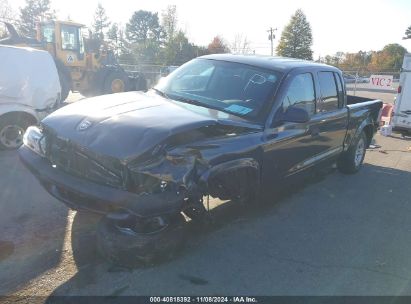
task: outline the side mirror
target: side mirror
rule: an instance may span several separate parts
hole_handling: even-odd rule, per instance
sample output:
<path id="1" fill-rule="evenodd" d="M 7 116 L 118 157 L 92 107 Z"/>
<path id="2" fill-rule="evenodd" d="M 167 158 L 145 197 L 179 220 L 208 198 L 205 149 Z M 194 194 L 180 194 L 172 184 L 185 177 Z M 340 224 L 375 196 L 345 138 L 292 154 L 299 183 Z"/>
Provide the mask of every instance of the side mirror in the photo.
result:
<path id="1" fill-rule="evenodd" d="M 310 120 L 310 116 L 308 112 L 304 109 L 296 107 L 290 106 L 283 115 L 282 120 L 282 121 L 300 123 L 304 123 L 309 121 Z"/>

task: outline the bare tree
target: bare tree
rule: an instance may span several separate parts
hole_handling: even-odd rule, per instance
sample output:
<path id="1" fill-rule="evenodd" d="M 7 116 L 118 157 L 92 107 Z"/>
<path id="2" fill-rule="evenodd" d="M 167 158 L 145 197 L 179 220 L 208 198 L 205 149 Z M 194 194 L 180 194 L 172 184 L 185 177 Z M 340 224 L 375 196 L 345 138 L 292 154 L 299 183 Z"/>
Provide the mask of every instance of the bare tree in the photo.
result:
<path id="1" fill-rule="evenodd" d="M 162 13 L 161 24 L 165 31 L 167 36 L 167 41 L 169 42 L 173 39 L 176 34 L 177 30 L 178 17 L 177 16 L 177 10 L 175 5 L 169 5 Z"/>
<path id="2" fill-rule="evenodd" d="M 8 1 L 9 0 L 0 0 L 0 21 L 5 21 L 13 23 L 15 18 L 16 18 L 15 13 L 11 7 Z M 0 39 L 7 36 L 7 32 L 8 33 L 4 25 L 0 25 Z"/>
<path id="3" fill-rule="evenodd" d="M 14 19 L 15 18 L 15 14 L 10 5 L 8 1 L 9 0 L 0 0 L 0 19 L 8 21 L 13 21 L 10 19 Z"/>
<path id="4" fill-rule="evenodd" d="M 252 51 L 250 47 L 250 42 L 246 36 L 242 34 L 238 33 L 239 34 L 236 34 L 234 39 L 230 47 L 233 54 L 250 54 L 253 52 Z"/>

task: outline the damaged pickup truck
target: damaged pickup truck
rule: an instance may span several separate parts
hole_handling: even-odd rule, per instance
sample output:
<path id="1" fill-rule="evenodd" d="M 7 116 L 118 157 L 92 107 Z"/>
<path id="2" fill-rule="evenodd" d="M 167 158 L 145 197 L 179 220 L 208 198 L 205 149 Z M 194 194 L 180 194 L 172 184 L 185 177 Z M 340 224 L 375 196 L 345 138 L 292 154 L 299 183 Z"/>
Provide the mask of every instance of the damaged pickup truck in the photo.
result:
<path id="1" fill-rule="evenodd" d="M 105 214 L 98 228 L 98 247 L 105 257 L 117 263 L 149 262 L 156 258 L 172 255 L 184 240 L 185 218 L 201 219 L 208 214 L 202 199 L 208 195 L 225 200 L 256 203 L 287 179 L 316 166 L 337 162 L 340 171 L 349 174 L 357 172 L 362 164 L 366 150 L 377 128 L 382 101 L 347 96 L 341 71 L 333 67 L 297 59 L 230 55 L 209 55 L 192 60 L 177 69 L 147 93 L 133 92 L 114 94 L 86 99 L 62 108 L 45 118 L 39 127 L 30 127 L 24 135 L 24 144 L 19 151 L 20 158 L 37 178 L 48 192 L 71 208 L 78 210 L 87 209 Z"/>

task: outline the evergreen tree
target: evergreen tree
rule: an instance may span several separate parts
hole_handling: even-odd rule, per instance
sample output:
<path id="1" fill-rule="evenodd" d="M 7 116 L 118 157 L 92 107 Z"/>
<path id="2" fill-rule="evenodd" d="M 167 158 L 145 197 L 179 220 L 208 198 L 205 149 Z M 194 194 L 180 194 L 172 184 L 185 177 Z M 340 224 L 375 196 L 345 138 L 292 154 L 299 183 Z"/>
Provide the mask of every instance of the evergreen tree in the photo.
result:
<path id="1" fill-rule="evenodd" d="M 312 56 L 313 52 L 311 49 L 312 43 L 312 33 L 310 24 L 307 20 L 305 15 L 299 8 L 292 17 L 289 23 L 285 28 L 282 33 L 279 44 L 276 50 L 278 55 L 288 57 L 299 58 L 303 59 L 312 60 Z"/>
<path id="2" fill-rule="evenodd" d="M 154 42 L 158 42 L 162 41 L 165 37 L 165 33 L 159 22 L 158 14 L 142 10 L 140 10 L 133 13 L 132 17 L 126 25 L 126 36 L 129 42 L 136 43 L 146 43 L 149 41 Z"/>
<path id="3" fill-rule="evenodd" d="M 55 11 L 50 8 L 50 0 L 26 0 L 25 6 L 20 9 L 20 24 L 19 28 L 22 35 L 30 37 L 36 37 L 36 26 L 37 22 L 49 20 L 55 18 Z"/>
<path id="4" fill-rule="evenodd" d="M 117 23 L 113 23 L 110 27 L 107 32 L 107 38 L 108 42 L 113 49 L 114 49 L 116 54 L 118 55 L 118 50 L 120 41 L 119 32 L 119 27 Z"/>
<path id="5" fill-rule="evenodd" d="M 405 34 L 404 40 L 405 39 L 411 39 L 411 26 L 410 26 L 406 29 Z"/>
<path id="6" fill-rule="evenodd" d="M 104 40 L 104 33 L 106 29 L 110 26 L 109 18 L 107 17 L 106 12 L 104 8 L 101 3 L 100 4 L 99 2 L 94 15 L 94 19 L 93 26 L 92 24 L 94 34 L 96 39 Z"/>

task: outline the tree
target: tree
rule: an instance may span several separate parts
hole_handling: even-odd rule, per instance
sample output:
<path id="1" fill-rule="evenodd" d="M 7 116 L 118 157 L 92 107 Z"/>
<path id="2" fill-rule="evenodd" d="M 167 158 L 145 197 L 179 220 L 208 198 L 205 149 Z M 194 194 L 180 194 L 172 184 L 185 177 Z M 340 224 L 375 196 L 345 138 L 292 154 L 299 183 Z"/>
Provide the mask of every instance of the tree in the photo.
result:
<path id="1" fill-rule="evenodd" d="M 20 8 L 20 27 L 19 27 L 21 34 L 30 37 L 36 37 L 36 24 L 39 22 L 49 20 L 55 18 L 55 11 L 50 8 L 50 0 L 26 0 L 25 6 L 22 8 Z"/>
<path id="2" fill-rule="evenodd" d="M 104 40 L 104 33 L 106 29 L 110 26 L 111 22 L 109 22 L 109 18 L 107 17 L 106 12 L 104 8 L 100 2 L 99 2 L 94 15 L 94 19 L 92 27 L 96 39 Z"/>
<path id="3" fill-rule="evenodd" d="M 371 61 L 368 67 L 371 71 L 396 71 L 401 68 L 404 55 L 407 51 L 404 47 L 398 44 L 387 44 L 382 50 L 377 52 L 373 52 L 371 56 Z"/>
<path id="4" fill-rule="evenodd" d="M 167 37 L 167 41 L 170 42 L 174 37 L 177 32 L 177 22 L 178 22 L 176 6 L 174 5 L 169 5 L 166 9 L 162 14 L 162 21 L 161 23 Z"/>
<path id="5" fill-rule="evenodd" d="M 13 10 L 10 5 L 8 1 L 9 0 L 0 0 L 0 18 L 8 21 L 12 21 L 9 19 L 14 19 L 14 14 Z"/>
<path id="6" fill-rule="evenodd" d="M 302 10 L 298 9 L 292 17 L 289 23 L 285 28 L 282 33 L 279 44 L 276 50 L 278 55 L 288 57 L 298 58 L 303 59 L 312 60 L 312 56 L 313 52 L 311 49 L 312 43 L 312 33 L 310 24 L 307 20 L 305 15 Z"/>
<path id="7" fill-rule="evenodd" d="M 9 3 L 8 0 L 0 0 L 0 20 L 4 20 L 10 22 L 15 18 L 15 16 L 14 12 Z M 0 25 L 0 39 L 7 36 L 9 34 L 8 33 L 5 29 L 5 27 L 1 27 Z"/>
<path id="8" fill-rule="evenodd" d="M 411 39 L 411 26 L 410 26 L 406 29 L 405 33 L 405 37 L 402 39 Z"/>
<path id="9" fill-rule="evenodd" d="M 191 43 L 190 43 L 188 39 L 183 31 L 179 30 L 169 42 L 163 51 L 162 60 L 162 64 L 169 65 L 180 65 L 200 55 L 205 54 L 200 49 L 200 48 Z"/>
<path id="10" fill-rule="evenodd" d="M 159 21 L 158 14 L 142 10 L 138 11 L 134 12 L 130 20 L 126 25 L 126 35 L 127 39 L 131 42 L 138 43 L 145 43 L 149 40 L 159 42 L 166 37 L 163 28 L 160 26 Z"/>
<path id="11" fill-rule="evenodd" d="M 215 36 L 212 41 L 208 46 L 208 52 L 211 54 L 226 53 L 230 52 L 230 50 L 222 38 L 218 36 Z"/>
<path id="12" fill-rule="evenodd" d="M 248 37 L 241 35 L 243 34 L 236 34 L 233 42 L 232 43 L 230 48 L 232 53 L 235 54 L 248 54 L 252 53 L 252 51 L 250 47 L 250 41 L 246 38 Z"/>
<path id="13" fill-rule="evenodd" d="M 119 30 L 120 31 L 119 27 L 117 23 L 113 23 L 107 32 L 107 39 L 109 44 L 112 48 L 116 50 L 116 54 L 118 55 L 118 51 L 120 42 Z"/>

